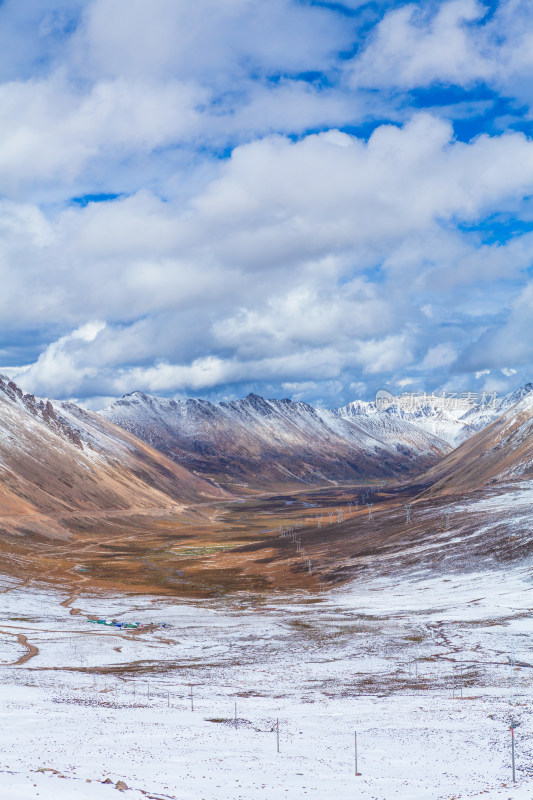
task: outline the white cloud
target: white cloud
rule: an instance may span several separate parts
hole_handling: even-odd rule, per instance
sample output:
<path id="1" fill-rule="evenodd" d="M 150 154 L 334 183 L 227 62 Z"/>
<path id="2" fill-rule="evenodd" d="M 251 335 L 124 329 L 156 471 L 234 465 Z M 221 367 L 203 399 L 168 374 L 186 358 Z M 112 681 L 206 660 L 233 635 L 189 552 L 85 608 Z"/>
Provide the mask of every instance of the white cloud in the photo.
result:
<path id="1" fill-rule="evenodd" d="M 259 0 L 230 0 L 222 4 L 213 0 L 154 0 L 149 6 L 141 0 L 93 0 L 86 2 L 58 0 L 29 1 L 25 7 L 32 25 L 26 25 L 12 0 L 0 6 L 0 162 L 0 178 L 4 194 L 17 199 L 28 199 L 37 188 L 43 198 L 61 200 L 97 187 L 105 191 L 142 186 L 146 182 L 164 183 L 169 161 L 174 169 L 180 158 L 173 152 L 183 150 L 182 163 L 188 164 L 204 146 L 221 148 L 270 131 L 301 132 L 308 127 L 347 123 L 365 114 L 366 102 L 359 103 L 338 86 L 322 89 L 300 78 L 301 73 L 333 69 L 338 51 L 350 45 L 352 31 L 338 15 L 320 7 L 306 7 L 293 0 L 273 0 L 267 6 Z M 2 55 L 9 51 L 12 74 L 2 83 Z"/>
<path id="2" fill-rule="evenodd" d="M 420 369 L 429 370 L 440 367 L 447 366 L 453 363 L 457 356 L 457 351 L 453 344 L 449 343 L 442 343 L 430 348 L 429 348 L 420 366 Z"/>
<path id="3" fill-rule="evenodd" d="M 91 321 L 49 345 L 34 364 L 15 369 L 7 370 L 15 379 L 20 380 L 28 391 L 38 391 L 45 387 L 52 390 L 51 395 L 72 395 L 88 379 L 96 379 L 98 372 L 97 367 L 89 364 L 81 365 L 77 356 L 84 345 L 92 343 L 106 326 L 102 321 Z"/>
<path id="4" fill-rule="evenodd" d="M 353 363 L 361 367 L 365 374 L 375 374 L 392 372 L 410 364 L 413 359 L 413 354 L 410 346 L 409 337 L 404 334 L 386 337 L 380 340 L 370 340 L 359 342 L 354 355 Z"/>
<path id="5" fill-rule="evenodd" d="M 204 96 L 200 90 L 177 81 L 161 85 L 144 82 L 100 81 L 88 93 L 80 92 L 67 81 L 61 72 L 49 78 L 35 81 L 16 82 L 0 85 L 0 177 L 5 191 L 16 197 L 38 182 L 57 182 L 71 186 L 91 161 L 106 156 L 124 157 L 146 153 L 187 136 L 196 124 L 197 114 L 195 107 Z"/>
<path id="6" fill-rule="evenodd" d="M 381 375 L 413 363 L 419 351 L 418 337 L 450 313 L 440 293 L 448 292 L 458 314 L 475 302 L 465 287 L 460 304 L 452 297 L 455 287 L 476 284 L 484 275 L 496 280 L 512 267 L 517 273 L 528 265 L 532 242 L 525 236 L 520 243 L 475 250 L 475 243 L 449 226 L 460 218 L 468 221 L 517 201 L 533 180 L 533 144 L 520 134 L 478 138 L 469 145 L 454 141 L 448 124 L 422 113 L 401 128 L 385 124 L 376 130 L 367 142 L 337 131 L 308 136 L 297 142 L 278 136 L 238 147 L 207 184 L 184 206 L 181 199 L 162 201 L 146 190 L 124 199 L 63 210 L 48 219 L 35 207 L 5 202 L 0 211 L 5 241 L 0 266 L 6 277 L 0 308 L 5 320 L 23 325 L 17 294 L 25 292 L 25 321 L 72 330 L 97 317 L 109 323 L 89 341 L 70 334 L 57 340 L 20 377 L 22 384 L 47 394 L 106 395 L 138 388 L 154 391 L 200 390 L 234 382 L 261 380 L 294 382 L 338 379 L 346 369 Z M 450 351 L 434 342 L 422 366 L 434 370 L 451 364 Z M 382 278 L 378 283 L 360 273 L 381 266 Z"/>
<path id="7" fill-rule="evenodd" d="M 376 129 L 367 143 L 345 134 L 317 134 L 294 143 L 280 136 L 238 147 L 220 175 L 193 204 L 203 218 L 212 221 L 215 237 L 223 224 L 226 237 L 224 249 L 231 258 L 260 266 L 268 259 L 279 262 L 297 249 L 318 255 L 341 251 L 348 246 L 383 243 L 386 249 L 392 237 L 427 228 L 435 219 L 456 217 L 466 220 L 474 220 L 503 201 L 518 197 L 527 191 L 533 177 L 533 146 L 522 134 L 509 134 L 498 137 L 481 137 L 469 144 L 454 142 L 450 125 L 426 114 L 419 114 L 403 127 L 384 125 Z M 235 220 L 239 220 L 244 229 L 237 239 L 229 240 Z"/>
<path id="8" fill-rule="evenodd" d="M 438 5 L 436 11 L 431 7 L 410 4 L 389 12 L 379 24 L 363 54 L 355 58 L 352 65 L 351 80 L 356 87 L 381 87 L 385 86 L 411 88 L 428 85 L 434 82 L 454 84 L 461 86 L 469 84 L 473 81 L 492 77 L 494 70 L 494 63 L 485 57 L 476 43 L 477 29 L 467 24 L 479 20 L 486 14 L 487 8 L 475 0 L 452 0 Z"/>
<path id="9" fill-rule="evenodd" d="M 467 347 L 459 360 L 459 367 L 469 371 L 478 371 L 486 369 L 501 369 L 508 378 L 510 369 L 526 364 L 530 364 L 533 360 L 533 340 L 530 333 L 533 328 L 533 283 L 529 282 L 513 302 L 504 322 L 500 324 L 490 326 L 472 345 Z"/>
<path id="10" fill-rule="evenodd" d="M 242 359 L 236 357 L 204 356 L 182 364 L 163 361 L 147 366 L 109 368 L 102 357 L 105 352 L 104 325 L 94 321 L 49 345 L 33 365 L 4 369 L 28 391 L 58 397 L 115 396 L 136 390 L 158 393 L 183 391 L 202 392 L 225 384 L 255 381 L 265 382 L 272 381 L 299 387 L 298 393 L 318 382 L 325 388 L 341 385 L 337 380 L 346 369 L 357 367 L 367 374 L 378 374 L 402 367 L 412 359 L 406 336 L 389 336 L 382 339 L 356 340 L 345 348 L 322 346 L 302 348 L 292 353 Z"/>
<path id="11" fill-rule="evenodd" d="M 71 334 L 71 339 L 78 339 L 84 342 L 93 342 L 101 331 L 105 329 L 107 323 L 100 321 L 91 321 L 77 329 Z M 66 340 L 68 341 L 68 336 Z"/>
<path id="12" fill-rule="evenodd" d="M 43 394 L 106 397 L 138 388 L 161 392 L 218 390 L 229 393 L 252 381 L 327 398 L 341 384 L 360 388 L 372 375 L 391 386 L 406 368 L 428 370 L 444 382 L 455 369 L 510 369 L 533 360 L 525 332 L 531 320 L 529 288 L 519 295 L 533 256 L 533 234 L 513 230 L 507 241 L 483 244 L 483 232 L 464 230 L 492 220 L 503 225 L 519 214 L 527 221 L 533 176 L 533 142 L 522 134 L 482 135 L 461 143 L 446 116 L 470 120 L 489 111 L 492 100 L 471 95 L 429 114 L 412 110 L 409 90 L 436 85 L 471 87 L 480 81 L 513 97 L 528 99 L 531 93 L 533 24 L 527 1 L 503 0 L 491 11 L 475 0 L 403 5 L 384 12 L 380 3 L 358 14 L 359 0 L 345 2 L 355 15 L 291 0 L 197 0 L 88 0 L 27 0 L 28 24 L 13 0 L 0 5 L 0 61 L 0 280 L 0 310 L 7 351 L 20 339 L 22 355 L 11 349 L 12 370 L 28 388 Z M 122 195 L 114 201 L 69 206 L 71 197 L 103 193 Z M 360 137 L 336 129 L 378 119 L 390 120 Z M 30 357 L 24 345 L 36 330 L 39 338 Z M 357 55 L 348 62 L 338 55 L 357 45 Z M 382 21 L 366 33 L 377 13 Z"/>
<path id="13" fill-rule="evenodd" d="M 375 287 L 358 278 L 333 289 L 325 282 L 323 286 L 317 281 L 301 285 L 281 295 L 271 297 L 261 308 L 243 309 L 233 316 L 216 322 L 213 327 L 214 336 L 221 347 L 230 348 L 240 355 L 262 352 L 275 352 L 282 353 L 296 346 L 319 346 L 324 342 L 336 342 L 340 346 L 342 342 L 347 346 L 358 338 L 383 334 L 394 328 L 396 324 L 395 313 L 390 303 L 384 297 L 379 297 Z"/>
<path id="14" fill-rule="evenodd" d="M 501 0 L 493 5 L 491 14 L 488 5 L 477 0 L 449 0 L 445 2 L 426 4 L 411 3 L 388 11 L 371 32 L 365 45 L 346 67 L 352 87 L 360 89 L 379 89 L 399 92 L 435 86 L 452 86 L 471 88 L 477 83 L 485 84 L 507 97 L 515 98 L 520 102 L 533 103 L 533 19 L 530 0 Z M 441 105 L 440 112 L 461 118 L 461 106 L 447 108 Z M 472 113 L 471 101 L 466 101 L 465 113 Z"/>
<path id="15" fill-rule="evenodd" d="M 320 69 L 330 64 L 336 53 L 350 42 L 351 32 L 338 17 L 318 7 L 311 8 L 289 0 L 270 0 L 268 5 L 260 0 L 227 0 L 223 3 L 213 0 L 154 0 L 148 5 L 142 0 L 93 0 L 86 8 L 82 24 L 71 43 L 71 57 L 81 73 L 95 76 L 168 79 L 178 73 L 188 78 L 207 79 L 212 82 L 248 75 L 256 70 L 264 74 L 295 72 Z"/>

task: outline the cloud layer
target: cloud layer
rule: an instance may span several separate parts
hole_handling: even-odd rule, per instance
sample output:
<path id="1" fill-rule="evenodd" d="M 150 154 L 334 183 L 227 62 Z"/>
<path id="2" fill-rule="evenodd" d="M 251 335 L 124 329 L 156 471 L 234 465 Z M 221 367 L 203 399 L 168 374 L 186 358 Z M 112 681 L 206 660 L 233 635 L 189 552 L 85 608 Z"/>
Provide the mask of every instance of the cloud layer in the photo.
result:
<path id="1" fill-rule="evenodd" d="M 3 369 L 36 394 L 77 398 L 92 406 L 134 389 L 170 395 L 236 396 L 252 388 L 333 405 L 385 386 L 469 389 L 511 386 L 528 377 L 533 357 L 529 334 L 533 310 L 530 270 L 533 247 L 533 141 L 530 136 L 533 22 L 527 4 L 511 0 L 489 7 L 475 1 L 377 6 L 359 2 L 308 4 L 291 0 L 232 0 L 228 2 L 171 0 L 93 0 L 87 3 L 31 2 L 23 19 L 14 0 L 0 6 L 0 37 L 7 49 L 0 59 L 0 260 Z"/>

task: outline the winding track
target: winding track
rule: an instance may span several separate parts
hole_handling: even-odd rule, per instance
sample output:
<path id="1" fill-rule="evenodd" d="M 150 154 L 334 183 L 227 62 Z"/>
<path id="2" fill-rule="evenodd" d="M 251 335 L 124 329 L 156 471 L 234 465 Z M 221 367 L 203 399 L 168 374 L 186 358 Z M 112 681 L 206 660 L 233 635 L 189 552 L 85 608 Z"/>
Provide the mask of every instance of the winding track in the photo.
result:
<path id="1" fill-rule="evenodd" d="M 20 633 L 16 634 L 2 629 L 0 633 L 9 636 L 15 636 L 21 645 L 27 648 L 27 651 L 14 662 L 12 662 L 7 666 L 20 666 L 25 664 L 40 653 L 38 647 L 30 643 L 25 635 Z"/>
<path id="2" fill-rule="evenodd" d="M 18 666 L 22 665 L 26 663 L 31 659 L 39 654 L 39 650 L 38 647 L 29 643 L 27 637 L 22 634 L 18 634 L 17 637 L 18 642 L 27 648 L 27 652 L 18 659 L 14 664 L 14 666 Z"/>

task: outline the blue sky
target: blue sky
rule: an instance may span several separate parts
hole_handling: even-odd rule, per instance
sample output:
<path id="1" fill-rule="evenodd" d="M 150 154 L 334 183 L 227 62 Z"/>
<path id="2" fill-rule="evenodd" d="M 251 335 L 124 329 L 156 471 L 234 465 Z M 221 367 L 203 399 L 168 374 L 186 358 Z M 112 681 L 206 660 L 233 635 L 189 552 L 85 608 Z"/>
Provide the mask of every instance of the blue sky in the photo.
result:
<path id="1" fill-rule="evenodd" d="M 0 5 L 0 345 L 2 370 L 35 394 L 78 400 L 94 408 L 135 389 L 168 396 L 239 397 L 251 390 L 333 407 L 377 391 L 509 391 L 532 378 L 533 258 L 533 3 L 519 0 L 401 3 L 262 0 L 83 0 L 5 0 Z"/>

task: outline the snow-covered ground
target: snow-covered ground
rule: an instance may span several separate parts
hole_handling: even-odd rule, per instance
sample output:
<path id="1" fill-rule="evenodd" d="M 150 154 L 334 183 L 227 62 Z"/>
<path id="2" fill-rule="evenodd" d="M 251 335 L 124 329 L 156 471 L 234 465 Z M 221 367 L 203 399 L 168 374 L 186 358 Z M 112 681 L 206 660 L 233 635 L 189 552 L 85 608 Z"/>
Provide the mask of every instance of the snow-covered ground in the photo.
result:
<path id="1" fill-rule="evenodd" d="M 42 588 L 5 585 L 0 597 L 0 794 L 1 800 L 114 798 L 119 780 L 129 786 L 126 796 L 205 800 L 334 798 L 338 800 L 432 800 L 482 797 L 530 800 L 533 796 L 533 737 L 531 732 L 533 583 L 526 568 L 398 581 L 371 578 L 318 597 L 303 595 L 266 600 L 243 595 L 230 600 L 173 603 L 159 598 L 85 596 L 73 601 L 78 616 L 60 604 L 66 597 Z M 170 625 L 138 634 L 89 624 L 89 615 Z M 517 783 L 512 785 L 510 719 L 515 719 Z M 14 665 L 31 644 L 40 652 L 21 665 Z M 359 776 L 354 775 L 354 735 L 357 730 Z M 276 722 L 279 718 L 280 749 L 277 753 Z"/>

